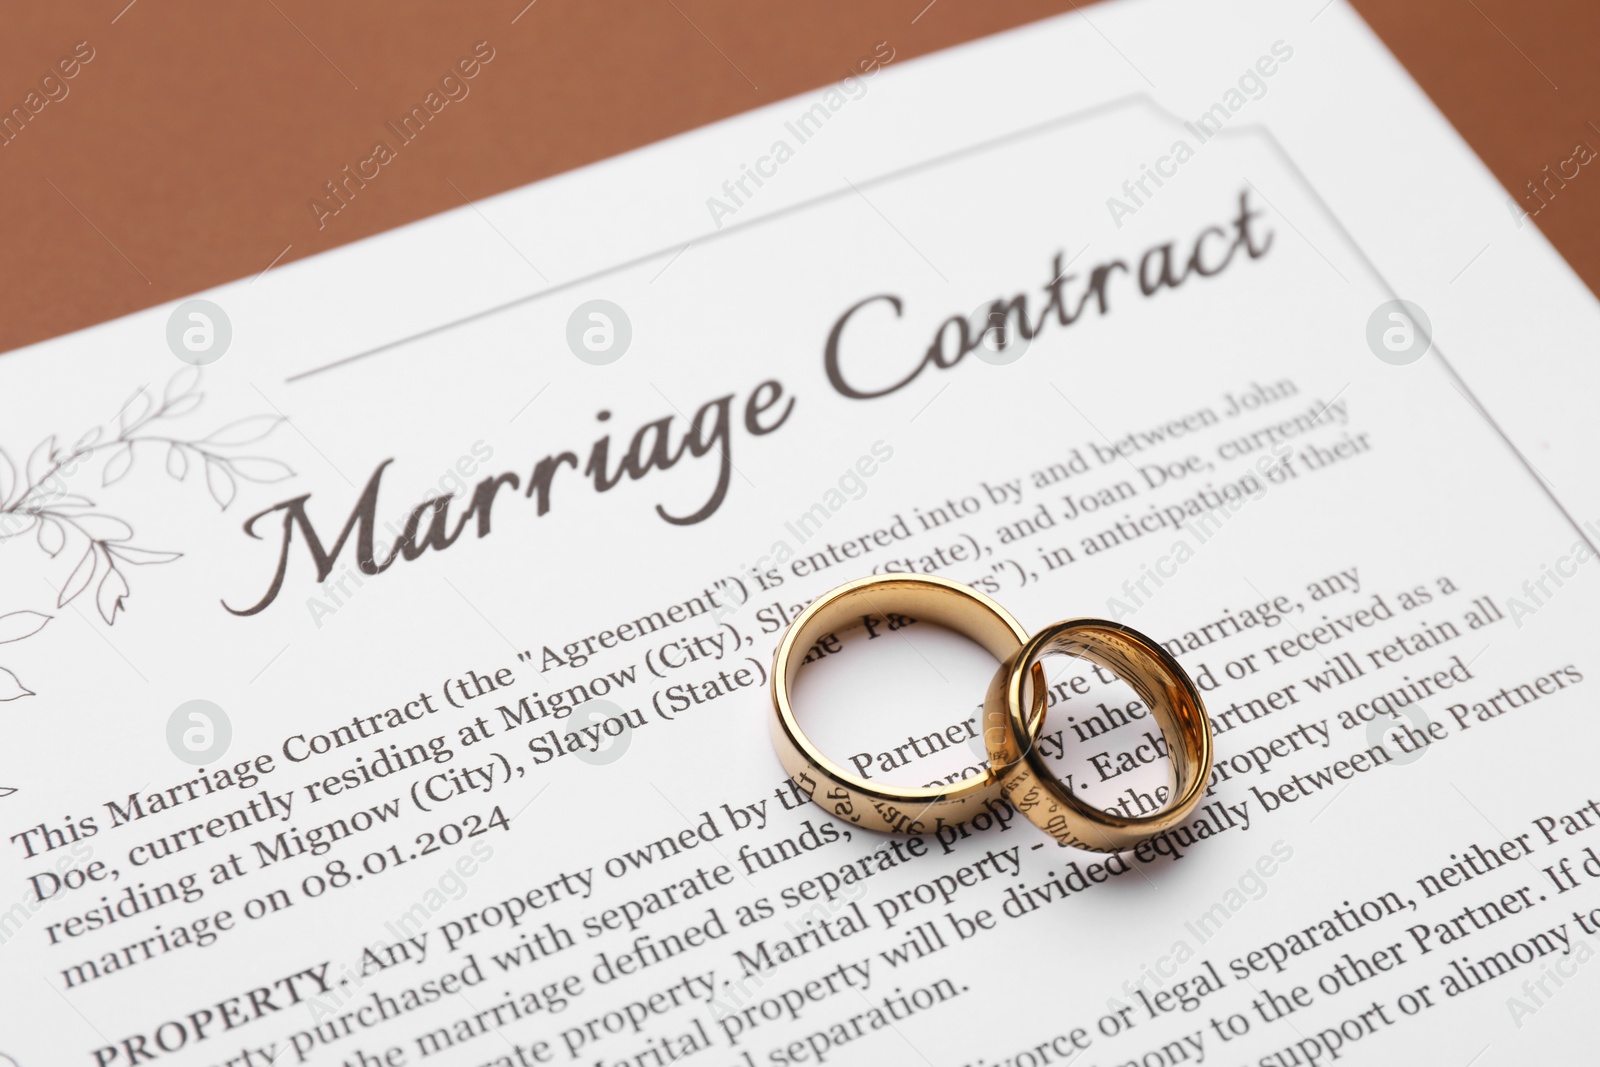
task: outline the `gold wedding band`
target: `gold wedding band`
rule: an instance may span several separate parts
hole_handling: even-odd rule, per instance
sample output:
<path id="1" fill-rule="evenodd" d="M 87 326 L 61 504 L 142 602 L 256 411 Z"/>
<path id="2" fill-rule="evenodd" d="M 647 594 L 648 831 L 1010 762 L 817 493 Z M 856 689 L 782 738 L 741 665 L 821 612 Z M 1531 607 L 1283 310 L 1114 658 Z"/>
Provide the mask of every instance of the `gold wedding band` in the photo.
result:
<path id="1" fill-rule="evenodd" d="M 982 593 L 956 582 L 935 576 L 896 574 L 867 577 L 841 585 L 811 603 L 793 622 L 775 652 L 771 683 L 775 714 L 771 723 L 773 741 L 783 768 L 803 791 L 837 818 L 872 829 L 908 833 L 930 832 L 945 824 L 966 821 L 985 802 L 998 796 L 999 782 L 992 768 L 954 783 L 922 787 L 898 787 L 864 780 L 829 760 L 801 731 L 789 698 L 789 689 L 812 646 L 822 637 L 873 618 L 897 614 L 942 626 L 973 640 L 1003 663 L 1021 650 L 1028 635 L 1010 614 Z M 1042 667 L 1037 669 L 1030 714 L 1022 715 L 1022 736 L 1028 750 L 1043 722 L 1047 696 Z"/>
<path id="2" fill-rule="evenodd" d="M 1000 779 L 1000 791 L 1010 803 L 1060 844 L 1101 852 L 1122 852 L 1184 821 L 1201 801 L 1212 763 L 1213 733 L 1199 693 L 1183 668 L 1158 644 L 1138 631 L 1104 619 L 1080 618 L 1059 622 L 1040 631 L 1008 659 L 989 687 L 984 710 L 984 737 L 991 764 Z M 1082 657 L 1115 673 L 1138 693 L 1159 723 L 1169 753 L 1169 802 L 1148 816 L 1130 818 L 1083 803 L 1058 780 L 1034 742 L 1039 729 L 1023 706 L 1024 684 L 1031 676 L 1035 704 L 1041 687 L 1039 659 L 1053 652 Z"/>

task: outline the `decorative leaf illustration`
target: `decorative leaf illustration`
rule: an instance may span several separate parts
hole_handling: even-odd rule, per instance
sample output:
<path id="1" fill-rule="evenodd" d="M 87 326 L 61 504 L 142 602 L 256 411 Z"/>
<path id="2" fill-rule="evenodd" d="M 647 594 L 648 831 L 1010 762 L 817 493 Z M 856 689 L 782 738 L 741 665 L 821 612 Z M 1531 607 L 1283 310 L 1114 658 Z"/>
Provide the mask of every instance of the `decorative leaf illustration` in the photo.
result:
<path id="1" fill-rule="evenodd" d="M 40 548 L 53 558 L 59 555 L 65 544 L 65 530 L 59 521 L 49 518 L 41 520 L 37 537 Z"/>
<path id="2" fill-rule="evenodd" d="M 0 615 L 0 643 L 8 643 L 18 641 L 37 633 L 53 618 L 35 611 L 25 610 Z"/>
<path id="3" fill-rule="evenodd" d="M 192 393 L 172 401 L 162 409 L 161 416 L 165 418 L 176 417 L 185 414 L 198 406 L 203 397 L 204 393 Z"/>
<path id="4" fill-rule="evenodd" d="M 100 514 L 87 514 L 77 517 L 77 525 L 95 542 L 112 542 L 129 540 L 133 534 L 131 526 L 122 520 L 111 516 Z"/>
<path id="5" fill-rule="evenodd" d="M 129 564 L 142 565 L 165 563 L 181 558 L 182 552 L 153 550 L 121 545 L 115 546 L 107 545 L 106 550 L 109 554 Z"/>
<path id="6" fill-rule="evenodd" d="M 152 401 L 142 386 L 124 405 L 118 415 L 119 425 L 123 436 L 139 426 L 152 411 Z"/>
<path id="7" fill-rule="evenodd" d="M 236 490 L 236 481 L 223 464 L 206 457 L 205 470 L 208 489 L 220 508 L 226 510 L 234 497 Z"/>
<path id="8" fill-rule="evenodd" d="M 32 528 L 38 520 L 36 515 L 30 512 L 10 512 L 5 515 L 5 521 L 0 524 L 0 542 L 26 532 Z"/>
<path id="9" fill-rule="evenodd" d="M 97 611 L 107 625 L 113 625 L 131 593 L 124 567 L 169 563 L 182 557 L 180 552 L 129 545 L 134 530 L 122 519 L 90 511 L 96 504 L 85 496 L 66 492 L 67 483 L 92 455 L 103 452 L 102 485 L 111 486 L 129 476 L 136 453 L 149 446 L 166 445 L 165 468 L 171 478 L 184 481 L 196 456 L 204 465 L 207 490 L 222 510 L 230 506 L 238 493 L 238 479 L 261 483 L 278 482 L 294 474 L 282 461 L 258 456 L 233 457 L 218 451 L 261 440 L 287 418 L 275 414 L 239 418 L 201 439 L 167 433 L 161 423 L 198 409 L 206 395 L 198 389 L 202 374 L 198 367 L 183 367 L 171 375 L 159 395 L 142 385 L 119 410 L 115 424 L 98 424 L 85 431 L 70 448 L 59 448 L 54 434 L 35 445 L 20 471 L 9 455 L 0 449 L 0 541 L 37 529 L 36 539 L 41 550 L 53 558 L 81 553 L 58 594 L 57 607 L 67 606 L 94 586 Z M 0 614 L 0 644 L 18 641 L 39 631 L 51 617 L 35 611 Z M 0 667 L 0 702 L 33 694 L 9 670 Z M 0 786 L 0 798 L 16 790 Z M 0 1067 L 11 1066 L 0 1054 Z"/>
<path id="10" fill-rule="evenodd" d="M 103 577 L 99 585 L 96 596 L 97 606 L 102 617 L 108 625 L 114 624 L 117 612 L 122 609 L 122 602 L 129 592 L 127 584 L 120 571 L 112 566 Z"/>
<path id="11" fill-rule="evenodd" d="M 278 460 L 258 457 L 238 457 L 230 461 L 231 470 L 240 477 L 254 482 L 269 483 L 280 481 L 293 476 L 294 472 L 288 465 Z"/>
<path id="12" fill-rule="evenodd" d="M 131 468 L 133 459 L 133 443 L 124 443 L 114 451 L 105 466 L 102 479 L 102 486 L 108 486 L 118 481 L 127 474 Z"/>
<path id="13" fill-rule="evenodd" d="M 26 465 L 26 473 L 30 485 L 37 485 L 43 478 L 51 466 L 55 437 L 51 435 L 39 443 L 30 455 Z"/>
<path id="14" fill-rule="evenodd" d="M 203 439 L 201 443 L 224 447 L 245 444 L 260 440 L 269 434 L 284 419 L 280 416 L 268 415 L 258 415 L 244 418 L 225 426 Z"/>
<path id="15" fill-rule="evenodd" d="M 173 478 L 181 481 L 186 477 L 188 469 L 188 460 L 186 452 L 179 444 L 175 443 L 169 447 L 166 462 L 167 473 Z"/>
<path id="16" fill-rule="evenodd" d="M 200 371 L 199 366 L 188 366 L 178 370 L 169 379 L 163 394 L 163 407 L 169 410 L 175 401 L 192 393 L 199 381 Z"/>
<path id="17" fill-rule="evenodd" d="M 9 701 L 22 697 L 34 695 L 33 691 L 26 689 L 13 673 L 6 668 L 0 667 L 0 701 Z"/>
<path id="18" fill-rule="evenodd" d="M 84 591 L 93 577 L 97 565 L 95 546 L 92 542 L 88 549 L 69 577 L 58 598 L 57 607 L 64 607 Z"/>

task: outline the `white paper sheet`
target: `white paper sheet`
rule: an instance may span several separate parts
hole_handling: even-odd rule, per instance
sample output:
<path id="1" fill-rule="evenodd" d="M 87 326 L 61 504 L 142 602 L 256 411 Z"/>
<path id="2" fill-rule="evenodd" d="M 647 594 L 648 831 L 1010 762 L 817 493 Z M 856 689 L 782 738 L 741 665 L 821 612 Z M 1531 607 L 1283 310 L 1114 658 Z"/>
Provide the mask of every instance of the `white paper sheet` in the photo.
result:
<path id="1" fill-rule="evenodd" d="M 1346 5 L 1111 3 L 912 62 L 866 40 L 857 74 L 822 90 L 305 261 L 4 357 L 0 565 L 0 806 L 6 838 L 0 936 L 0 1051 L 21 1067 L 55 1064 L 987 1063 L 1579 1062 L 1588 1054 L 1600 927 L 1600 791 L 1589 763 L 1596 598 L 1595 301 Z M 984 588 L 1032 628 L 1073 615 L 1114 616 L 1169 644 L 1202 685 L 1218 733 L 1214 789 L 1190 825 L 1119 860 L 1062 849 L 1000 806 L 962 832 L 895 839 L 845 827 L 789 789 L 768 742 L 767 669 L 781 629 L 807 601 L 841 581 L 897 568 L 936 573 Z M 861 632 L 801 677 L 806 725 L 840 761 L 905 784 L 958 774 L 983 758 L 966 728 L 994 665 L 980 649 L 910 625 L 880 644 Z M 1129 690 L 1097 683 L 1054 704 L 1044 732 L 1085 797 L 1135 810 L 1165 779 Z M 960 324 L 1020 295 L 1032 341 L 956 356 Z M 174 351 L 217 346 L 226 320 L 227 350 L 198 373 Z"/>

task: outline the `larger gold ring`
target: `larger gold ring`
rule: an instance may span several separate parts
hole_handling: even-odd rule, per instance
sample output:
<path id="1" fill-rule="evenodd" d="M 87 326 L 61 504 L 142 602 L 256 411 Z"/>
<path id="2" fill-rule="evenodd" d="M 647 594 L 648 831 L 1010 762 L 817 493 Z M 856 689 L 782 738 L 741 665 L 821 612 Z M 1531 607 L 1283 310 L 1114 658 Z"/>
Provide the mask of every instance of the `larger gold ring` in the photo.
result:
<path id="1" fill-rule="evenodd" d="M 841 585 L 811 603 L 794 621 L 777 647 L 770 681 L 775 714 L 771 722 L 773 742 L 783 768 L 811 799 L 840 819 L 875 830 L 909 833 L 931 832 L 946 824 L 963 822 L 998 795 L 998 780 L 992 768 L 954 783 L 922 787 L 896 787 L 863 779 L 832 762 L 807 738 L 798 723 L 787 693 L 813 644 L 829 633 L 894 613 L 936 624 L 964 635 L 1003 662 L 1021 648 L 1028 634 L 1001 606 L 972 588 L 937 576 L 892 574 L 868 577 Z M 1041 667 L 1033 689 L 1032 711 L 1022 727 L 1029 746 L 1043 723 L 1047 694 Z"/>
<path id="2" fill-rule="evenodd" d="M 1008 801 L 1060 844 L 1101 852 L 1122 852 L 1184 821 L 1201 801 L 1212 764 L 1213 743 L 1211 725 L 1198 690 L 1182 667 L 1155 641 L 1133 629 L 1106 620 L 1081 618 L 1059 622 L 1038 632 L 1008 660 L 991 684 L 985 701 L 984 737 L 992 766 L 1001 778 L 1001 791 Z M 1081 657 L 1112 671 L 1138 692 L 1159 723 L 1168 751 L 1170 768 L 1167 804 L 1150 815 L 1132 818 L 1090 806 L 1076 797 L 1057 779 L 1033 741 L 1038 732 L 1023 704 L 1024 684 L 1032 676 L 1035 701 L 1040 688 L 1038 660 L 1054 652 Z"/>

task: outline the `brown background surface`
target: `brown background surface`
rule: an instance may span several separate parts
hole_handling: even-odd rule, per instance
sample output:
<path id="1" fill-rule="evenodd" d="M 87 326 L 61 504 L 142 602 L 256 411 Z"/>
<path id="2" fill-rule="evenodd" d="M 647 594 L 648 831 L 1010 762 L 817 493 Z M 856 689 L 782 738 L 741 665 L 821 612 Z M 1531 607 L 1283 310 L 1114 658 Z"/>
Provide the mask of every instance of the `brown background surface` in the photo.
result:
<path id="1" fill-rule="evenodd" d="M 88 41 L 95 58 L 0 151 L 0 183 L 8 229 L 0 248 L 0 352 L 77 329 L 302 257 L 837 80 L 886 39 L 901 60 L 1073 8 L 1072 0 L 833 0 L 786 6 L 707 0 L 458 0 L 448 5 L 298 0 L 58 2 L 8 10 L 0 40 L 0 114 L 11 112 L 77 42 Z M 1520 191 L 1583 141 L 1600 147 L 1600 4 L 1586 0 L 1354 0 L 1359 10 L 1510 191 Z M 450 106 L 342 210 L 319 225 L 307 202 L 371 151 L 374 142 L 480 40 L 496 50 L 462 102 Z M 1600 180 L 1584 174 L 1560 192 L 1535 220 L 1594 291 L 1600 292 Z"/>

